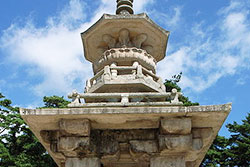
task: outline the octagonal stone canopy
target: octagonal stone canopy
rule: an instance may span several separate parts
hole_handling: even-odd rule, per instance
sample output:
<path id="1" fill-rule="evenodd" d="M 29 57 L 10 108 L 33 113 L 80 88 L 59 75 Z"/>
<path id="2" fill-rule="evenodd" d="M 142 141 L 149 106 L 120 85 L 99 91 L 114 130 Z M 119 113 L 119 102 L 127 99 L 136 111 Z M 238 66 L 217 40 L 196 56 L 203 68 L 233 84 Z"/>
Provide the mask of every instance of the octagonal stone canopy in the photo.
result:
<path id="1" fill-rule="evenodd" d="M 143 45 L 148 46 L 152 46 L 150 53 L 154 57 L 157 62 L 161 60 L 165 57 L 165 53 L 168 39 L 169 35 L 169 31 L 163 29 L 157 25 L 144 13 L 140 14 L 134 15 L 115 15 L 105 14 L 92 26 L 87 30 L 85 32 L 81 33 L 81 37 L 83 42 L 84 51 L 84 55 L 87 60 L 93 63 L 101 58 L 103 51 L 101 48 L 106 47 L 107 44 L 103 41 L 103 35 L 107 34 L 111 36 L 117 40 L 120 30 L 125 28 L 129 31 L 131 39 L 142 33 L 146 34 L 147 38 Z"/>

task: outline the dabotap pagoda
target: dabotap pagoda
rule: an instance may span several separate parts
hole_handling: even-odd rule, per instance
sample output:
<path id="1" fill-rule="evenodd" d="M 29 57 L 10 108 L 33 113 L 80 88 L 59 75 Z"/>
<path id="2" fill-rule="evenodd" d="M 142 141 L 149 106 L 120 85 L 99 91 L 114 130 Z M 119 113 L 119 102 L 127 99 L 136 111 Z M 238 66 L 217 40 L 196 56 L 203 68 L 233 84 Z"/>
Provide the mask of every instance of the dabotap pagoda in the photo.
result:
<path id="1" fill-rule="evenodd" d="M 133 14 L 133 0 L 117 0 L 117 6 L 116 15 L 105 14 L 93 25 L 87 30 L 81 34 L 85 58 L 92 63 L 94 77 L 87 80 L 84 93 L 73 92 L 68 95 L 73 101 L 65 108 L 41 109 L 19 109 L 22 117 L 59 167 L 199 167 L 206 153 L 231 109 L 231 104 L 203 106 L 184 106 L 179 100 L 181 93 L 174 89 L 170 92 L 166 92 L 162 79 L 156 75 L 156 64 L 165 57 L 169 32 L 155 24 L 145 13 L 139 14 Z"/>

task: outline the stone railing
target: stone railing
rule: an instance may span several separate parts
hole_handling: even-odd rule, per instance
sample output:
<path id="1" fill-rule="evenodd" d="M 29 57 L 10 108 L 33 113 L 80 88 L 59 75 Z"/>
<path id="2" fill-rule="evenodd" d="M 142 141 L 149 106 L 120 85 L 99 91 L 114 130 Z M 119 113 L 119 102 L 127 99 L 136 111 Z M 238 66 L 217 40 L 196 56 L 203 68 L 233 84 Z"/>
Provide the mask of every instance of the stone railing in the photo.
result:
<path id="1" fill-rule="evenodd" d="M 72 107 L 77 107 L 82 106 L 83 103 L 81 99 L 83 98 L 86 104 L 87 103 L 94 103 L 99 104 L 104 103 L 121 104 L 125 104 L 128 106 L 133 106 L 134 104 L 139 105 L 139 103 L 142 103 L 143 105 L 147 104 L 160 105 L 170 104 L 171 105 L 180 105 L 184 104 L 178 100 L 179 96 L 183 94 L 175 89 L 171 89 L 173 90 L 171 92 L 159 93 L 147 92 L 139 93 L 141 92 L 135 93 L 79 93 L 75 91 L 74 91 L 68 95 L 68 98 L 72 99 L 72 102 L 67 106 Z"/>
<path id="2" fill-rule="evenodd" d="M 151 71 L 147 69 L 140 65 L 139 64 L 138 62 L 134 62 L 132 66 L 117 66 L 115 62 L 110 65 L 105 66 L 104 69 L 100 70 L 94 77 L 88 80 L 87 79 L 85 90 L 86 94 L 91 88 L 91 87 L 101 82 L 109 81 L 119 79 L 122 83 L 122 81 L 127 82 L 130 80 L 143 79 L 149 84 L 153 85 L 158 89 L 159 89 L 163 92 L 165 92 L 165 87 L 163 83 L 161 78 L 157 76 Z"/>

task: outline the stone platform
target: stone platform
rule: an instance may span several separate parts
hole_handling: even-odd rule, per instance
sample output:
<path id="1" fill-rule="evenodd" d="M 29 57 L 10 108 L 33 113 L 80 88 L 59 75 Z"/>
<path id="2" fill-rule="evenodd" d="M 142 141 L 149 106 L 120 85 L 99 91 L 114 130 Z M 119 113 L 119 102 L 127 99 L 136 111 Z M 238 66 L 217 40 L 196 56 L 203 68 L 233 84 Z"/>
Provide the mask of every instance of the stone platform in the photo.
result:
<path id="1" fill-rule="evenodd" d="M 89 166 L 98 167 L 165 167 L 171 166 L 182 167 L 198 167 L 231 109 L 231 103 L 222 105 L 200 106 L 193 106 L 187 107 L 168 104 L 156 105 L 156 103 L 143 102 L 138 102 L 133 105 L 127 105 L 123 106 L 120 102 L 115 103 L 110 103 L 108 107 L 102 105 L 92 104 L 79 107 L 48 109 L 20 109 L 21 116 L 29 126 L 32 131 L 53 158 L 59 167 L 85 167 Z"/>

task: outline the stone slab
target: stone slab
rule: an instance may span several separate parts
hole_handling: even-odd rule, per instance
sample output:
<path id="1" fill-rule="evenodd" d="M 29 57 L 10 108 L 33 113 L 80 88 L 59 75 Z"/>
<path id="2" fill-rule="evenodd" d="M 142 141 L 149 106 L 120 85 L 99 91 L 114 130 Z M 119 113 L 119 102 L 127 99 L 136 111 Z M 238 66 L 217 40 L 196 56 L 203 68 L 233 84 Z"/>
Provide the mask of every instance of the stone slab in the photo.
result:
<path id="1" fill-rule="evenodd" d="M 157 152 L 158 150 L 157 143 L 155 141 L 151 140 L 142 141 L 138 140 L 134 140 L 130 141 L 131 146 L 133 151 L 138 152 L 143 152 L 150 153 Z"/>
<path id="2" fill-rule="evenodd" d="M 159 138 L 159 144 L 160 150 L 165 151 L 163 152 L 173 151 L 173 150 L 177 152 L 182 152 L 186 150 L 190 150 L 192 145 L 192 135 L 160 135 Z"/>
<path id="3" fill-rule="evenodd" d="M 183 118 L 163 118 L 161 121 L 161 133 L 164 134 L 189 134 L 191 131 L 192 124 L 191 122 L 191 118 L 185 117 Z"/>
<path id="4" fill-rule="evenodd" d="M 88 119 L 70 119 L 72 120 L 67 119 L 63 119 L 59 121 L 59 126 L 60 130 L 64 130 L 66 133 L 79 135 L 80 136 L 89 136 L 90 132 L 90 123 Z"/>

